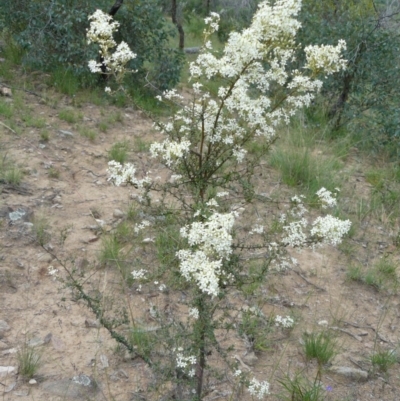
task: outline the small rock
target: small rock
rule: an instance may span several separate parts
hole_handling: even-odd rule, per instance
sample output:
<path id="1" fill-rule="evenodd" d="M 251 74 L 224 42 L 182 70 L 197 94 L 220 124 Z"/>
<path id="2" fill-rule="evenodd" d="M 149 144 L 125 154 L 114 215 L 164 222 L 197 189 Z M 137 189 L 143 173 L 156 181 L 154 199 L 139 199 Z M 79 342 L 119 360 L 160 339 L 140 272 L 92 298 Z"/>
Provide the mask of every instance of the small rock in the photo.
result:
<path id="1" fill-rule="evenodd" d="M 4 389 L 4 392 L 7 393 L 13 391 L 17 384 L 17 382 L 14 382 L 12 383 Z"/>
<path id="2" fill-rule="evenodd" d="M 52 333 L 48 333 L 44 338 L 43 340 L 45 345 L 46 344 L 49 343 L 52 339 Z"/>
<path id="3" fill-rule="evenodd" d="M 341 366 L 332 366 L 329 370 L 330 372 L 335 373 L 348 378 L 355 381 L 367 381 L 368 379 L 368 372 L 365 371 L 360 369 L 353 368 Z"/>
<path id="4" fill-rule="evenodd" d="M 35 337 L 31 339 L 26 344 L 30 347 L 36 347 L 41 346 L 45 344 L 45 342 L 44 340 L 40 338 Z"/>
<path id="5" fill-rule="evenodd" d="M 51 263 L 53 260 L 53 256 L 51 254 L 47 253 L 42 253 L 38 255 L 38 261 L 46 263 Z"/>
<path id="6" fill-rule="evenodd" d="M 136 358 L 136 354 L 134 353 L 129 352 L 129 350 L 126 350 L 123 357 L 123 360 L 126 362 L 130 361 Z"/>
<path id="7" fill-rule="evenodd" d="M 16 348 L 9 348 L 11 349 L 7 349 L 1 352 L 1 355 L 6 355 L 13 354 L 18 352 L 18 349 Z"/>
<path id="8" fill-rule="evenodd" d="M 88 239 L 88 243 L 92 243 L 98 241 L 99 237 L 97 236 L 93 236 Z"/>
<path id="9" fill-rule="evenodd" d="M 37 382 L 35 379 L 31 379 L 30 381 L 29 379 L 29 384 L 33 385 L 38 383 Z"/>
<path id="10" fill-rule="evenodd" d="M 73 137 L 75 135 L 72 132 L 64 130 L 59 130 L 59 133 L 63 136 Z"/>
<path id="11" fill-rule="evenodd" d="M 255 354 L 254 352 L 249 352 L 242 358 L 244 363 L 245 363 L 250 366 L 254 366 L 258 360 L 258 358 Z"/>
<path id="12" fill-rule="evenodd" d="M 115 209 L 113 212 L 113 216 L 116 218 L 120 218 L 124 217 L 124 213 L 120 210 L 119 209 Z"/>
<path id="13" fill-rule="evenodd" d="M 102 369 L 103 367 L 104 369 L 109 367 L 109 364 L 107 356 L 103 354 L 101 354 L 99 358 L 102 365 Z"/>
<path id="14" fill-rule="evenodd" d="M 29 394 L 29 390 L 22 390 L 18 391 L 15 391 L 13 394 L 17 396 L 24 397 L 28 396 Z"/>
<path id="15" fill-rule="evenodd" d="M 6 376 L 7 374 L 12 373 L 15 369 L 15 367 L 9 366 L 0 366 L 0 377 Z"/>
<path id="16" fill-rule="evenodd" d="M 52 344 L 54 348 L 58 351 L 63 351 L 65 348 L 65 346 L 63 342 L 60 338 L 53 336 L 52 335 L 51 340 Z"/>
<path id="17" fill-rule="evenodd" d="M 2 333 L 10 330 L 10 326 L 8 325 L 6 321 L 2 320 L 0 320 L 0 333 Z"/>
<path id="18" fill-rule="evenodd" d="M 85 322 L 85 326 L 88 328 L 100 328 L 101 326 L 101 324 L 96 320 L 86 319 Z"/>
<path id="19" fill-rule="evenodd" d="M 4 350 L 8 348 L 8 346 L 5 342 L 1 341 L 0 342 L 0 350 Z"/>
<path id="20" fill-rule="evenodd" d="M 12 93 L 11 89 L 5 87 L 1 87 L 0 90 L 0 94 L 3 96 L 8 97 L 12 97 Z"/>

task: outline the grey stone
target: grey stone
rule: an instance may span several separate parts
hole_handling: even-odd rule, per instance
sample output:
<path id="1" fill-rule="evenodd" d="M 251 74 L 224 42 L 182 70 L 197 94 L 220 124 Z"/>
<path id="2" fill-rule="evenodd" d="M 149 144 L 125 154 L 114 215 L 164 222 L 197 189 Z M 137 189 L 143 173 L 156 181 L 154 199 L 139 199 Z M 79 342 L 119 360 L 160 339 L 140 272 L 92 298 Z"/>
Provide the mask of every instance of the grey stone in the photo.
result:
<path id="1" fill-rule="evenodd" d="M 2 320 L 0 320 L 0 333 L 5 332 L 10 330 L 10 326 L 8 325 L 6 321 Z"/>
<path id="2" fill-rule="evenodd" d="M 48 263 L 52 262 L 53 258 L 53 256 L 51 254 L 47 253 L 42 253 L 38 255 L 38 261 L 46 263 Z"/>
<path id="3" fill-rule="evenodd" d="M 115 209 L 113 212 L 113 216 L 116 218 L 120 218 L 124 217 L 124 213 L 120 210 L 119 209 Z"/>
<path id="4" fill-rule="evenodd" d="M 190 54 L 194 54 L 199 53 L 200 49 L 200 47 L 191 47 L 189 48 L 185 48 L 184 51 L 185 53 Z"/>
<path id="5" fill-rule="evenodd" d="M 45 344 L 45 341 L 43 339 L 36 337 L 35 337 L 31 339 L 26 344 L 30 347 L 36 347 L 41 346 Z"/>
<path id="6" fill-rule="evenodd" d="M 63 136 L 73 137 L 75 135 L 72 132 L 64 130 L 59 130 L 59 133 Z"/>
<path id="7" fill-rule="evenodd" d="M 97 383 L 90 377 L 82 374 L 77 376 L 74 376 L 72 380 L 66 379 L 56 381 L 43 384 L 43 390 L 52 394 L 67 398 L 79 400 L 91 399 L 95 396 L 99 389 Z"/>
<path id="8" fill-rule="evenodd" d="M 258 360 L 258 358 L 255 354 L 254 352 L 249 352 L 242 358 L 244 363 L 250 366 L 254 366 Z"/>
<path id="9" fill-rule="evenodd" d="M 86 319 L 85 322 L 85 326 L 88 328 L 100 328 L 101 326 L 100 322 L 96 320 Z"/>
<path id="10" fill-rule="evenodd" d="M 101 354 L 99 358 L 102 366 L 103 369 L 104 367 L 104 369 L 109 367 L 109 364 L 107 356 L 103 354 Z"/>
<path id="11" fill-rule="evenodd" d="M 363 370 L 349 367 L 341 366 L 333 366 L 329 368 L 329 371 L 348 378 L 355 381 L 367 381 L 368 379 L 368 372 L 367 372 Z"/>
<path id="12" fill-rule="evenodd" d="M 11 366 L 0 366 L 0 377 L 3 377 L 15 371 L 15 367 Z"/>

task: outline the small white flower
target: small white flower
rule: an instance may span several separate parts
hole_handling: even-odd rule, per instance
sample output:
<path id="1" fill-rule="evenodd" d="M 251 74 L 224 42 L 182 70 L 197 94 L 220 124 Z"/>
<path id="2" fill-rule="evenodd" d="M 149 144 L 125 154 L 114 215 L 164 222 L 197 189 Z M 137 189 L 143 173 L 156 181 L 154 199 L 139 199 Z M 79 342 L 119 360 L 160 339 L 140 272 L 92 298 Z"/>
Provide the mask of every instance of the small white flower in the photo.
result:
<path id="1" fill-rule="evenodd" d="M 111 93 L 111 88 L 109 87 L 105 87 L 105 92 L 107 93 Z"/>
<path id="2" fill-rule="evenodd" d="M 249 393 L 261 400 L 264 396 L 269 394 L 269 385 L 268 381 L 260 382 L 255 378 L 253 378 L 250 382 L 248 389 Z"/>
<path id="3" fill-rule="evenodd" d="M 198 309 L 194 307 L 189 309 L 189 314 L 188 312 L 189 317 L 191 317 L 196 320 L 199 318 L 199 313 Z"/>
<path id="4" fill-rule="evenodd" d="M 294 325 L 294 319 L 289 316 L 283 317 L 279 315 L 277 315 L 275 319 L 275 324 L 276 326 L 280 326 L 284 328 L 292 328 Z"/>

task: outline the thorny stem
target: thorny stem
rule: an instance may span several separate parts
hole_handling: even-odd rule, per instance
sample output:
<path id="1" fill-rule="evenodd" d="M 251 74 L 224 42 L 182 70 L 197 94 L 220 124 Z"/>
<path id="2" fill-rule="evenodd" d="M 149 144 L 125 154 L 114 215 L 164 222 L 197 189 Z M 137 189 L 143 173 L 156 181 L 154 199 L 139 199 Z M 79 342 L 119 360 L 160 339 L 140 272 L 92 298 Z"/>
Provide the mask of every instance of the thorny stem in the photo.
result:
<path id="1" fill-rule="evenodd" d="M 58 258 L 58 256 L 42 246 L 42 248 L 54 258 L 63 268 L 66 271 L 69 278 L 71 287 L 78 291 L 79 295 L 86 303 L 89 308 L 95 315 L 99 322 L 109 333 L 111 337 L 119 343 L 125 346 L 131 354 L 135 354 L 146 362 L 150 367 L 153 366 L 153 361 L 145 355 L 137 352 L 139 351 L 133 347 L 125 337 L 114 330 L 112 322 L 111 322 L 104 318 L 102 309 L 97 305 L 97 300 L 93 298 L 86 294 L 81 283 L 77 281 L 70 270 L 63 261 Z"/>

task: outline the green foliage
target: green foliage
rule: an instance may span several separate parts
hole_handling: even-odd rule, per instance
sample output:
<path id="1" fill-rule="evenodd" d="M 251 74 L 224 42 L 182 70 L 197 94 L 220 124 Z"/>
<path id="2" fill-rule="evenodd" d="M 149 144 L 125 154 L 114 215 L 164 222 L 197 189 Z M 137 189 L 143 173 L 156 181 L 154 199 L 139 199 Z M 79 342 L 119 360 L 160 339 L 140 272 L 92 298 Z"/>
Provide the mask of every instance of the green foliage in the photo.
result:
<path id="1" fill-rule="evenodd" d="M 283 380 L 278 381 L 283 387 L 286 393 L 281 395 L 280 398 L 284 400 L 291 401 L 321 401 L 325 400 L 325 395 L 322 387 L 319 382 L 311 382 L 297 375 L 292 379 L 289 377 L 287 377 Z"/>
<path id="2" fill-rule="evenodd" d="M 317 0 L 304 0 L 300 18 L 304 25 L 299 34 L 299 42 L 308 44 L 337 43 L 339 39 L 345 39 L 347 43 L 347 51 L 344 57 L 349 61 L 347 70 L 329 77 L 323 89 L 323 94 L 333 120 L 336 137 L 340 133 L 340 129 L 344 124 L 350 129 L 358 142 L 375 150 L 384 148 L 393 155 L 398 154 L 400 134 L 399 124 L 400 120 L 400 96 L 396 86 L 400 79 L 399 60 L 400 37 L 397 26 L 396 13 L 390 12 L 385 2 L 366 0 L 337 1 L 331 0 L 322 2 Z"/>
<path id="3" fill-rule="evenodd" d="M 100 251 L 99 260 L 102 265 L 118 264 L 119 260 L 119 255 L 122 247 L 120 242 L 115 234 L 113 234 L 102 237 L 102 242 Z"/>
<path id="4" fill-rule="evenodd" d="M 279 169 L 281 173 L 283 182 L 290 186 L 299 186 L 307 191 L 310 196 L 315 196 L 316 192 L 322 187 L 334 192 L 337 185 L 336 176 L 331 172 L 339 170 L 340 164 L 336 158 L 327 158 L 315 156 L 306 148 L 286 147 L 282 147 L 275 150 L 271 155 L 270 163 L 274 167 Z"/>
<path id="5" fill-rule="evenodd" d="M 370 361 L 372 364 L 374 369 L 377 369 L 382 372 L 387 372 L 391 366 L 392 367 L 397 361 L 397 356 L 395 351 L 391 350 L 380 350 L 378 351 L 373 353 L 370 357 Z"/>
<path id="6" fill-rule="evenodd" d="M 116 142 L 112 147 L 109 152 L 109 160 L 114 160 L 120 163 L 120 164 L 124 164 L 127 159 L 127 143 L 125 142 Z"/>
<path id="7" fill-rule="evenodd" d="M 27 379 L 31 379 L 37 372 L 37 371 L 41 365 L 41 356 L 35 348 L 24 345 L 21 350 L 19 350 L 17 354 L 17 358 L 19 365 L 19 374 L 23 376 L 23 377 Z"/>
<path id="8" fill-rule="evenodd" d="M 83 118 L 82 117 L 81 115 L 77 115 L 73 109 L 65 109 L 60 111 L 58 116 L 59 116 L 60 119 L 70 124 L 72 124 L 76 123 Z"/>
<path id="9" fill-rule="evenodd" d="M 267 351 L 270 347 L 271 340 L 267 337 L 272 331 L 274 324 L 268 320 L 263 317 L 260 313 L 255 313 L 249 310 L 242 312 L 242 320 L 238 327 L 239 335 L 243 337 L 247 343 L 249 347 L 256 352 Z"/>
<path id="10" fill-rule="evenodd" d="M 319 365 L 324 365 L 328 363 L 336 354 L 336 344 L 333 338 L 329 333 L 325 332 L 317 333 L 306 334 L 303 336 L 304 344 L 304 349 L 305 355 L 308 360 L 316 359 Z"/>
<path id="11" fill-rule="evenodd" d="M 50 241 L 51 237 L 51 236 L 49 232 L 49 225 L 48 221 L 46 217 L 42 215 L 40 215 L 35 217 L 32 223 L 33 223 L 32 230 L 35 239 L 39 245 L 43 247 L 44 246 Z"/>
<path id="12" fill-rule="evenodd" d="M 0 183 L 10 184 L 13 185 L 17 185 L 21 183 L 23 175 L 22 171 L 16 166 L 14 161 L 8 157 L 7 153 L 0 148 L 1 151 L 0 156 Z"/>
<path id="13" fill-rule="evenodd" d="M 371 266 L 363 268 L 362 266 L 356 265 L 350 266 L 347 273 L 347 276 L 350 280 L 366 284 L 368 286 L 375 288 L 376 290 L 380 290 L 397 287 L 399 280 L 397 274 L 397 265 L 390 257 L 384 257 Z"/>

